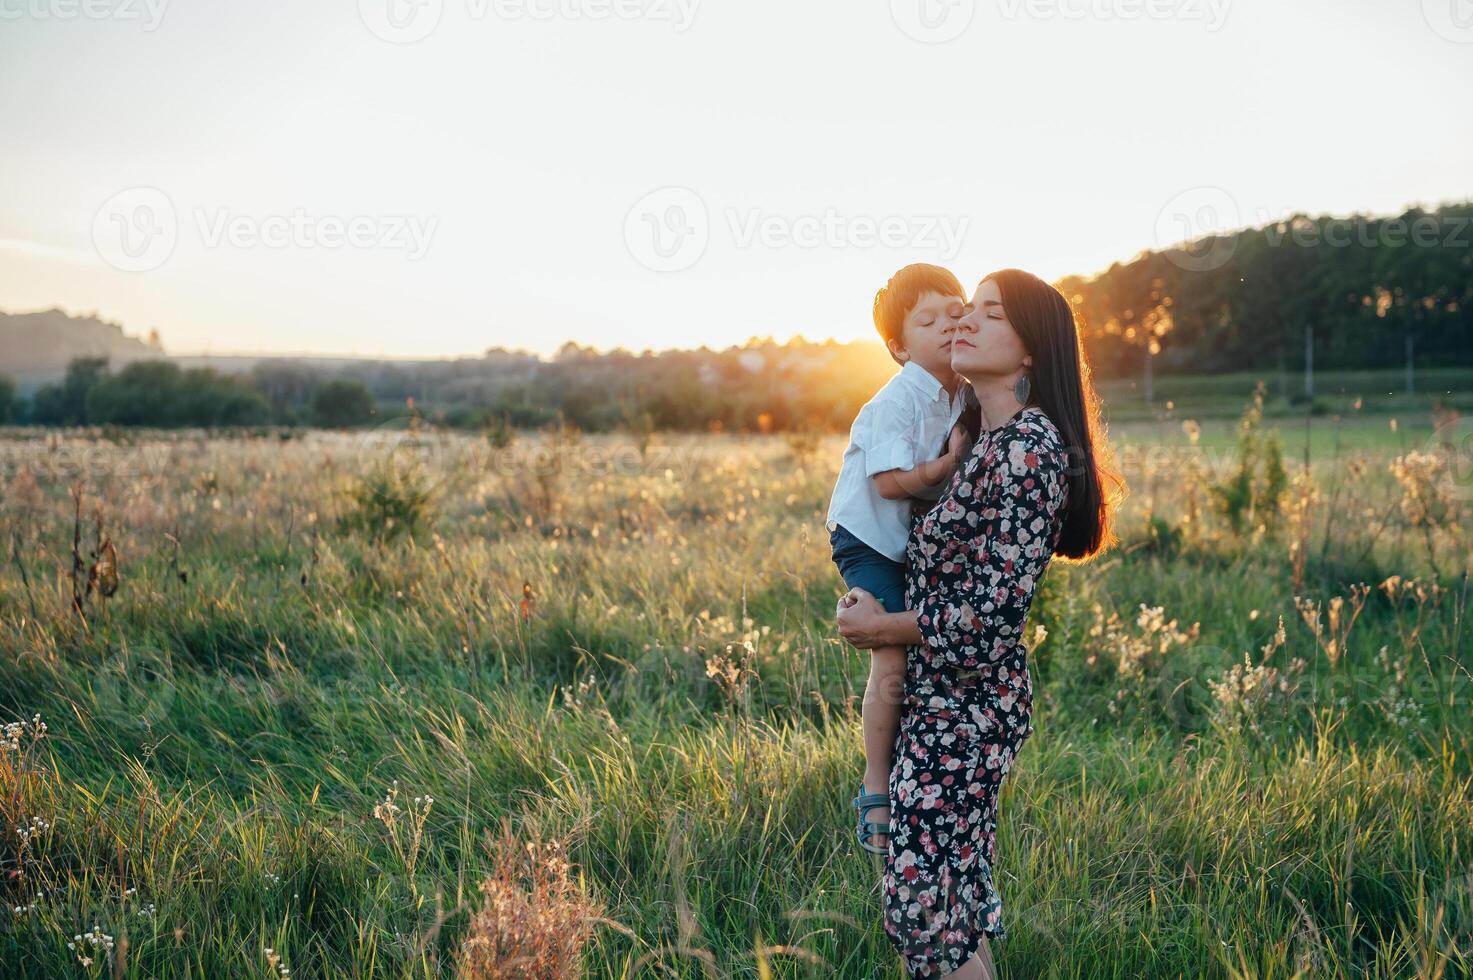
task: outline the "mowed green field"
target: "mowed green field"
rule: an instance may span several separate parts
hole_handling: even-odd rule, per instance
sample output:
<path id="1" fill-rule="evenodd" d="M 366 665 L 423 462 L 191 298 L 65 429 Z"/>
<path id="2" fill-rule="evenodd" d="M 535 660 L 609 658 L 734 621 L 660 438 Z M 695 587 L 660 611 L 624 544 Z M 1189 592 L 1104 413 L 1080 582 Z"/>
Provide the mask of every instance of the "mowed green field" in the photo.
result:
<path id="1" fill-rule="evenodd" d="M 1235 372 L 1210 375 L 1167 375 L 1154 378 L 1152 401 L 1146 402 L 1142 378 L 1105 380 L 1098 389 L 1114 420 L 1121 423 L 1153 421 L 1163 417 L 1190 417 L 1199 420 L 1236 420 L 1258 382 L 1266 386 L 1265 414 L 1287 425 L 1302 425 L 1307 414 L 1317 423 L 1338 416 L 1404 417 L 1405 422 L 1426 421 L 1429 408 L 1438 403 L 1468 413 L 1473 410 L 1473 369 L 1453 367 L 1416 369 L 1409 392 L 1405 370 L 1318 371 L 1312 379 L 1313 398 L 1306 396 L 1304 376 L 1297 372 Z"/>
<path id="2" fill-rule="evenodd" d="M 0 977 L 902 977 L 879 921 L 878 865 L 854 843 L 852 798 L 862 767 L 858 707 L 868 663 L 831 628 L 839 583 L 821 524 L 844 440 L 749 436 L 659 437 L 643 448 L 627 437 L 524 433 L 510 445 L 386 426 L 373 433 L 312 433 L 292 439 L 6 431 L 3 442 L 5 560 L 0 579 L 0 813 Z M 1121 546 L 1089 565 L 1052 565 L 1035 603 L 1029 637 L 1036 726 L 1003 790 L 997 872 L 1009 936 L 994 949 L 1004 977 L 1456 977 L 1473 975 L 1473 735 L 1469 666 L 1470 423 L 1431 417 L 1429 399 L 1388 412 L 1349 409 L 1309 417 L 1310 470 L 1304 471 L 1304 415 L 1267 419 L 1282 435 L 1286 485 L 1275 500 L 1259 470 L 1235 524 L 1212 487 L 1232 482 L 1238 395 L 1230 411 L 1120 421 L 1111 434 L 1132 490 L 1120 517 Z M 81 610 L 73 609 L 73 530 L 79 535 Z M 116 547 L 115 584 L 98 532 Z"/>

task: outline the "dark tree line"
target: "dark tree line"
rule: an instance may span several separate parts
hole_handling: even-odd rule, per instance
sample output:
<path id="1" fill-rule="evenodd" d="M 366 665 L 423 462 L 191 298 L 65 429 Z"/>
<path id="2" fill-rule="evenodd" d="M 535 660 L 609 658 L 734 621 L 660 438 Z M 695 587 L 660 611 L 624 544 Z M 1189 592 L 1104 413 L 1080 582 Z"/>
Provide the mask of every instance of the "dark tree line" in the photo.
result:
<path id="1" fill-rule="evenodd" d="M 1300 215 L 1264 227 L 1205 239 L 1187 248 L 1145 253 L 1092 279 L 1069 277 L 1057 284 L 1084 318 L 1087 347 L 1098 372 L 1107 378 L 1138 374 L 1152 367 L 1156 372 L 1185 374 L 1271 368 L 1302 369 L 1310 356 L 1316 369 L 1383 369 L 1404 366 L 1409 356 L 1419 365 L 1473 365 L 1473 206 L 1464 204 L 1388 217 L 1329 218 Z"/>
<path id="2" fill-rule="evenodd" d="M 165 427 L 214 427 L 253 426 L 295 420 L 276 417 L 266 396 L 248 377 L 223 374 L 212 368 L 183 369 L 166 359 L 132 361 L 115 373 L 109 371 L 107 357 L 84 357 L 71 360 L 62 381 L 41 387 L 22 408 L 19 420 L 36 425 L 111 425 Z M 324 425 L 353 425 L 370 419 L 376 409 L 371 395 L 360 381 L 334 380 L 317 384 L 313 389 L 312 422 Z"/>

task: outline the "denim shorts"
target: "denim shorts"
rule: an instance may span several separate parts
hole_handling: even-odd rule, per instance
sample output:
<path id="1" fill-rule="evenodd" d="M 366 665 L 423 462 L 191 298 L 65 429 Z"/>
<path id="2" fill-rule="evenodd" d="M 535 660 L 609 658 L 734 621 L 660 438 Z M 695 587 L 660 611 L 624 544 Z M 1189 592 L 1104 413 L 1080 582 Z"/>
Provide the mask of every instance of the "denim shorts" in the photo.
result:
<path id="1" fill-rule="evenodd" d="M 861 588 L 871 593 L 889 613 L 904 611 L 905 565 L 890 559 L 859 539 L 841 525 L 837 525 L 830 533 L 833 560 L 847 586 Z"/>

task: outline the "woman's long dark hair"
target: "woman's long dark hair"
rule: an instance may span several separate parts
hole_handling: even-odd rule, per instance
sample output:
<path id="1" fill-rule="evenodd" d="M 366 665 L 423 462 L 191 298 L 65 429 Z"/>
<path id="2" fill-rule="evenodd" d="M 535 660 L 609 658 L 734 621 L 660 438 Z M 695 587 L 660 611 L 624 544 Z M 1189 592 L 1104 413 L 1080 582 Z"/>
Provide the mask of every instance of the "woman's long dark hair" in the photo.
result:
<path id="1" fill-rule="evenodd" d="M 1054 553 L 1067 559 L 1085 561 L 1118 542 L 1111 523 L 1116 508 L 1126 492 L 1125 482 L 1113 465 L 1089 365 L 1069 302 L 1057 289 L 1026 271 L 1008 268 L 986 275 L 981 282 L 996 282 L 1005 313 L 1031 357 L 1029 405 L 1038 405 L 1052 420 L 1062 436 L 1068 458 L 1069 492 L 1062 532 Z"/>

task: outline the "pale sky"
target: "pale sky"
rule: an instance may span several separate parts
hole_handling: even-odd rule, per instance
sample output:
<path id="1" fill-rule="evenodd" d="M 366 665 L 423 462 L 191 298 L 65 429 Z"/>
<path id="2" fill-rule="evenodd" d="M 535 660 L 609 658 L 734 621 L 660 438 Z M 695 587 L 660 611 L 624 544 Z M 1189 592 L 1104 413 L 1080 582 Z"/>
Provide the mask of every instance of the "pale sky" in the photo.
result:
<path id="1" fill-rule="evenodd" d="M 567 339 L 601 348 L 722 347 L 758 335 L 870 338 L 873 292 L 902 264 L 926 260 L 950 266 L 967 285 L 997 266 L 1022 266 L 1048 278 L 1097 271 L 1204 223 L 1259 224 L 1292 212 L 1384 212 L 1473 198 L 1473 11 L 1467 0 L 267 0 L 0 0 L 0 310 L 94 311 L 139 335 L 157 326 L 170 353 L 299 351 L 397 355 L 468 355 L 496 345 L 550 352 Z"/>

